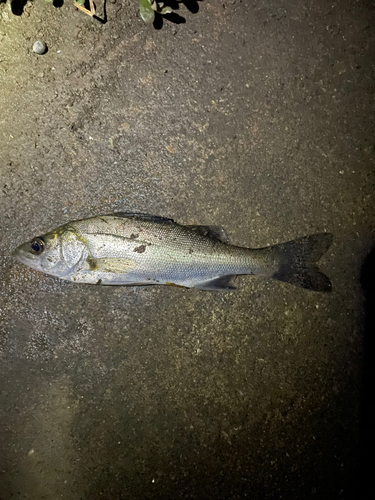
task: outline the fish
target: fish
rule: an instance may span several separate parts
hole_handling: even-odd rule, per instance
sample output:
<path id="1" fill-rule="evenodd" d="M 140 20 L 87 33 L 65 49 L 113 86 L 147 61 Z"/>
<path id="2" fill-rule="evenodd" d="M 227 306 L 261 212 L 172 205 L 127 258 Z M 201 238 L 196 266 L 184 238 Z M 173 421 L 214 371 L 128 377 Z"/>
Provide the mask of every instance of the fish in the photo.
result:
<path id="1" fill-rule="evenodd" d="M 139 213 L 118 212 L 113 214 L 97 216 L 70 222 L 17 247 L 12 254 L 16 260 L 36 270 L 71 282 L 102 285 L 166 285 L 212 291 L 230 291 L 235 289 L 233 278 L 239 275 L 253 275 L 265 278 L 271 278 L 310 290 L 326 292 L 332 289 L 330 279 L 319 270 L 316 263 L 332 244 L 333 236 L 329 233 L 320 233 L 302 237 L 289 242 L 253 249 L 232 245 L 224 229 L 218 226 L 181 225 L 168 218 Z"/>

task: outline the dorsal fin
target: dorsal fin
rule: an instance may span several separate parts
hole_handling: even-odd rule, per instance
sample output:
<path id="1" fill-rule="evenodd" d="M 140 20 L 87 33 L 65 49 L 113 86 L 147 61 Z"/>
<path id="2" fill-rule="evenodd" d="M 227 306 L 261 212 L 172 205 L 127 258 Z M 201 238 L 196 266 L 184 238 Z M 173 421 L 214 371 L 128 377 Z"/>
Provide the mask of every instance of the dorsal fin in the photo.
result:
<path id="1" fill-rule="evenodd" d="M 173 219 L 171 219 L 163 217 L 140 213 L 126 212 L 115 212 L 113 215 L 117 217 L 132 218 L 148 221 L 161 224 L 172 224 L 174 223 Z"/>
<path id="2" fill-rule="evenodd" d="M 206 236 L 221 242 L 224 243 L 229 243 L 229 238 L 225 230 L 220 226 L 191 225 L 187 226 L 184 226 L 196 232 L 202 236 Z M 131 218 L 148 221 L 160 224 L 175 224 L 175 221 L 173 219 L 141 213 L 125 212 L 115 212 L 113 215 L 117 217 Z"/>
<path id="3" fill-rule="evenodd" d="M 228 244 L 229 242 L 229 238 L 226 232 L 222 227 L 218 226 L 211 226 L 193 225 L 185 226 L 192 230 L 193 230 L 202 236 L 206 236 L 221 242 Z"/>

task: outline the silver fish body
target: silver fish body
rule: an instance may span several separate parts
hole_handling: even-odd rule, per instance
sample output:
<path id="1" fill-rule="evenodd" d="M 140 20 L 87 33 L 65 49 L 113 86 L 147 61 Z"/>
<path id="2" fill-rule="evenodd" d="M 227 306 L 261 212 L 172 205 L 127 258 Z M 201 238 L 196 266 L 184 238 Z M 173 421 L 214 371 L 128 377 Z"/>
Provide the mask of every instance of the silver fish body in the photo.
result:
<path id="1" fill-rule="evenodd" d="M 14 252 L 15 258 L 26 265 L 57 277 L 77 283 L 112 285 L 170 285 L 211 290 L 223 290 L 234 289 L 230 281 L 232 276 L 248 274 L 271 277 L 311 289 L 326 291 L 330 289 L 329 279 L 317 269 L 315 263 L 331 244 L 332 236 L 326 233 L 310 236 L 284 244 L 260 249 L 248 249 L 228 244 L 226 234 L 221 228 L 205 226 L 182 226 L 169 219 L 141 214 L 120 213 L 112 215 L 105 215 L 71 222 L 20 246 Z"/>

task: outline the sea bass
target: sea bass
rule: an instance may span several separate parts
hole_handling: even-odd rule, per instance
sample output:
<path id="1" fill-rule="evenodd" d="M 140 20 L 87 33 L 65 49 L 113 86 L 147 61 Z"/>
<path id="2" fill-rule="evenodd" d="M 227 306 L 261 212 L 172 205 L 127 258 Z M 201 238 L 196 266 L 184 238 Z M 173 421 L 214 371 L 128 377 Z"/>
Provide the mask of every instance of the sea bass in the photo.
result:
<path id="1" fill-rule="evenodd" d="M 216 226 L 182 226 L 167 218 L 134 213 L 116 213 L 71 222 L 19 246 L 13 254 L 16 259 L 30 267 L 54 276 L 77 283 L 109 285 L 170 285 L 216 291 L 234 289 L 231 279 L 238 275 L 254 275 L 271 278 L 316 291 L 329 291 L 331 287 L 330 279 L 318 269 L 316 263 L 332 243 L 332 234 L 324 233 L 307 236 L 285 243 L 258 249 L 251 249 L 230 245 L 224 229 Z"/>

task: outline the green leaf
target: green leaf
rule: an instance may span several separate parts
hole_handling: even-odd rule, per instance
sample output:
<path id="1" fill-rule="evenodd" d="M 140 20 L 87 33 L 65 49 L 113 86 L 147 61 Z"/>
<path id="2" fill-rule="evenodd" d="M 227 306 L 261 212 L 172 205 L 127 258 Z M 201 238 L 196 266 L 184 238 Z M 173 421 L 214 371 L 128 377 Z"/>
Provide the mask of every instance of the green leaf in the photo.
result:
<path id="1" fill-rule="evenodd" d="M 158 12 L 163 15 L 172 13 L 173 11 L 171 7 L 168 6 L 163 8 Z"/>
<path id="2" fill-rule="evenodd" d="M 151 6 L 150 1 L 148 0 L 140 0 L 140 13 L 141 17 L 146 24 L 149 24 L 153 22 L 155 17 L 155 13 Z"/>
<path id="3" fill-rule="evenodd" d="M 75 0 L 75 4 L 76 3 L 79 5 L 84 6 L 85 2 L 85 0 Z"/>

